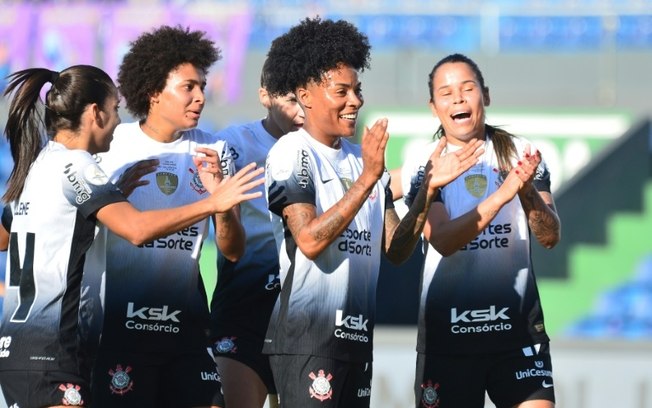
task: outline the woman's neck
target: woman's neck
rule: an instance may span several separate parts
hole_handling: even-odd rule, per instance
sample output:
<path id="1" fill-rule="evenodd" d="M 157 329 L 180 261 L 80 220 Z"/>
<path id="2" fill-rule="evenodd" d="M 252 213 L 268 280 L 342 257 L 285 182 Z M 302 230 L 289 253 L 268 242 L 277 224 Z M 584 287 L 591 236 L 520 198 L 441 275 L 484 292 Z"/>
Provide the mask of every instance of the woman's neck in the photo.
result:
<path id="1" fill-rule="evenodd" d="M 141 120 L 139 123 L 141 129 L 146 135 L 154 140 L 163 143 L 168 143 L 172 142 L 176 140 L 181 136 L 182 132 L 180 131 L 172 131 L 168 130 L 163 126 L 158 125 L 152 120 L 149 117 L 144 120 Z"/>

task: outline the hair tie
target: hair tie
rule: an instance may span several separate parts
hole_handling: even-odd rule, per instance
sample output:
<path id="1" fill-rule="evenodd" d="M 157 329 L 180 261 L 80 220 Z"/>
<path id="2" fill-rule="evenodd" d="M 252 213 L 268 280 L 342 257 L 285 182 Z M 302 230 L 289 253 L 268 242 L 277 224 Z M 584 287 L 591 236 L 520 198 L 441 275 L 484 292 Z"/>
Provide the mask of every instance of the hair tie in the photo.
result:
<path id="1" fill-rule="evenodd" d="M 50 81 L 53 85 L 56 82 L 60 75 L 59 72 L 55 71 L 50 71 Z"/>

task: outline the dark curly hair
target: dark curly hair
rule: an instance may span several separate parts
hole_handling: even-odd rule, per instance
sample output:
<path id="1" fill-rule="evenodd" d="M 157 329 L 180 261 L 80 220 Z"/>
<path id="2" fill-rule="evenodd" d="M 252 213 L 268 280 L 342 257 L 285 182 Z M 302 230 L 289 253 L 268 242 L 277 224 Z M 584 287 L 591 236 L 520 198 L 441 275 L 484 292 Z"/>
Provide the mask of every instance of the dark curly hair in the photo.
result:
<path id="1" fill-rule="evenodd" d="M 213 41 L 205 37 L 205 33 L 200 31 L 190 31 L 189 28 L 162 26 L 152 31 L 141 35 L 131 44 L 131 48 L 124 57 L 119 69 L 117 81 L 119 85 L 119 89 L 126 102 L 126 109 L 137 118 L 141 119 L 146 117 L 149 111 L 150 97 L 164 89 L 169 72 L 184 63 L 190 63 L 199 69 L 208 72 L 208 68 L 220 58 L 220 49 L 216 47 Z"/>
<path id="2" fill-rule="evenodd" d="M 306 18 L 287 32 L 274 40 L 267 55 L 267 63 L 277 69 L 266 72 L 265 78 L 267 91 L 273 96 L 284 95 L 291 92 L 313 80 L 318 83 L 322 83 L 322 74 L 343 64 L 362 72 L 365 68 L 369 68 L 370 52 L 371 47 L 367 37 L 349 22 L 342 20 L 334 21 L 317 18 Z"/>

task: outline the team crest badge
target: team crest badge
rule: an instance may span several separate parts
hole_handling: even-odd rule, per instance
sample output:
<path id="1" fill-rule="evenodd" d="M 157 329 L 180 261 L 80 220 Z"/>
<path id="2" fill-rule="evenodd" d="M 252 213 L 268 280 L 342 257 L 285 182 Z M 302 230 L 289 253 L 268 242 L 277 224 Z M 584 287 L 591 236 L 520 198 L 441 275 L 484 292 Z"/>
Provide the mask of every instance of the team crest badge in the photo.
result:
<path id="1" fill-rule="evenodd" d="M 199 176 L 199 173 L 194 171 L 193 169 L 189 168 L 189 171 L 193 176 L 190 182 L 190 187 L 195 191 L 200 194 L 204 194 L 207 190 L 204 187 Z"/>
<path id="2" fill-rule="evenodd" d="M 439 384 L 437 383 L 433 385 L 431 380 L 428 380 L 427 383 L 420 385 L 423 390 L 421 402 L 421 406 L 425 408 L 437 408 L 439 405 L 439 396 L 438 394 Z"/>
<path id="3" fill-rule="evenodd" d="M 170 195 L 175 192 L 178 186 L 178 177 L 176 174 L 168 172 L 161 172 L 156 174 L 156 181 L 158 188 L 159 186 L 160 191 L 167 195 Z"/>
<path id="4" fill-rule="evenodd" d="M 225 337 L 215 343 L 215 350 L 219 353 L 223 354 L 228 353 L 234 353 L 237 351 L 237 347 L 235 341 L 237 337 Z"/>
<path id="5" fill-rule="evenodd" d="M 477 198 L 481 198 L 485 193 L 487 189 L 487 177 L 483 174 L 472 174 L 465 177 L 464 181 L 467 191 L 473 196 Z"/>
<path id="6" fill-rule="evenodd" d="M 65 384 L 60 384 L 58 388 L 63 392 L 62 404 L 69 406 L 75 406 L 82 405 L 83 401 L 81 395 L 79 391 L 81 388 L 80 386 L 69 383 Z"/>
<path id="7" fill-rule="evenodd" d="M 129 366 L 123 369 L 122 365 L 118 364 L 115 369 L 116 370 L 110 369 L 109 374 L 112 378 L 109 388 L 110 388 L 112 394 L 123 395 L 133 389 L 133 380 L 131 379 L 129 374 L 133 369 Z"/>
<path id="8" fill-rule="evenodd" d="M 324 401 L 332 398 L 332 394 L 333 392 L 330 383 L 332 376 L 329 372 L 326 376 L 324 370 L 319 369 L 317 376 L 312 372 L 308 375 L 313 381 L 309 389 L 310 394 L 312 398 L 318 399 L 320 401 Z"/>

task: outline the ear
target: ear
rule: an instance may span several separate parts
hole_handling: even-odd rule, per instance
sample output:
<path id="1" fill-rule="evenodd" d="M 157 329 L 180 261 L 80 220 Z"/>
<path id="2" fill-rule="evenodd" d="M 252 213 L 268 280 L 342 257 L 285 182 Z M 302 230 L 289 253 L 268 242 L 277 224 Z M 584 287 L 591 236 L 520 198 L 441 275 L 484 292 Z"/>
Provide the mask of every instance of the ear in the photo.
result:
<path id="1" fill-rule="evenodd" d="M 258 91 L 259 99 L 259 100 L 261 104 L 264 108 L 269 109 L 271 108 L 271 98 L 268 92 L 265 87 L 260 87 Z"/>
<path id="2" fill-rule="evenodd" d="M 93 119 L 97 124 L 97 125 L 100 129 L 104 127 L 104 122 L 103 118 L 101 114 L 102 112 L 100 108 L 96 103 L 92 103 L 89 108 Z"/>
<path id="3" fill-rule="evenodd" d="M 296 90 L 297 101 L 300 103 L 304 110 L 307 109 L 311 109 L 312 104 L 311 103 L 311 93 L 307 88 L 301 87 Z"/>
<path id="4" fill-rule="evenodd" d="M 484 106 L 490 106 L 490 96 L 489 89 L 488 87 L 484 87 L 483 92 Z"/>
<path id="5" fill-rule="evenodd" d="M 157 92 L 156 94 L 150 95 L 149 99 L 150 107 L 154 105 L 159 103 L 159 99 L 160 93 Z"/>

